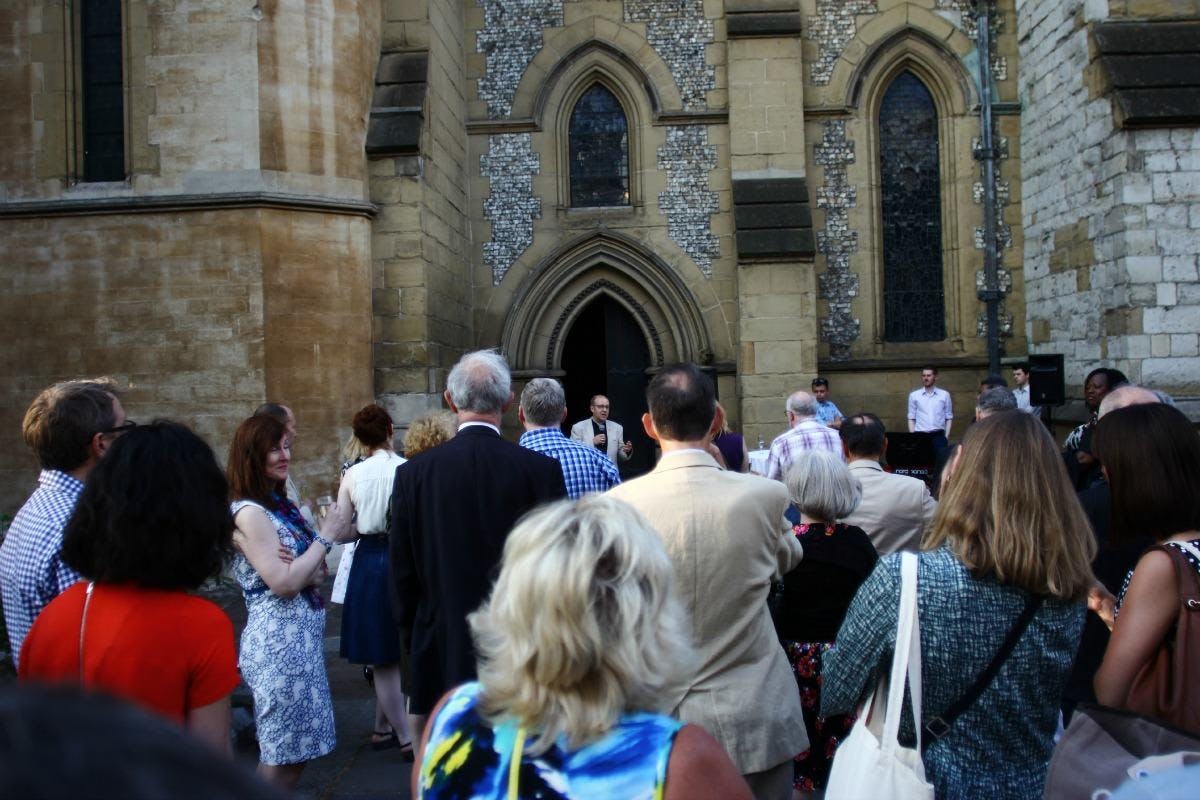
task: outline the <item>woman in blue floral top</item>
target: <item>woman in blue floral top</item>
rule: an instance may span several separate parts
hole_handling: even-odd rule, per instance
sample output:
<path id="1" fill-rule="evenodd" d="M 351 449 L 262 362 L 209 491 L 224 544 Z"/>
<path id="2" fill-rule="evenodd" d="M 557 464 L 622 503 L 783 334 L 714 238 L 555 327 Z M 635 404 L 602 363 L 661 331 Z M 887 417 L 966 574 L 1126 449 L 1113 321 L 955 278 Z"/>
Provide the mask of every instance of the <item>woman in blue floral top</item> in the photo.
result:
<path id="1" fill-rule="evenodd" d="M 502 567 L 491 597 L 469 619 L 479 657 L 479 679 L 448 692 L 431 714 L 412 778 L 412 797 L 424 800 L 618 798 L 622 800 L 751 800 L 750 791 L 727 754 L 708 732 L 663 714 L 667 686 L 691 670 L 686 614 L 674 598 L 672 565 L 657 536 L 633 507 L 598 494 L 557 503 L 529 514 L 514 529 L 505 543 Z"/>
<path id="2" fill-rule="evenodd" d="M 1085 612 L 1085 599 L 1094 582 L 1089 564 L 1096 546 L 1052 440 L 1038 420 L 1016 411 L 1000 413 L 972 426 L 945 480 L 940 507 L 919 556 L 918 587 L 923 693 L 922 724 L 939 716 L 965 693 L 990 663 L 1032 594 L 1042 600 L 1034 616 L 992 682 L 940 739 L 923 734 L 925 768 L 940 800 L 979 798 L 1040 798 L 1052 749 L 1060 698 L 1077 646 Z M 892 662 L 901 581 L 899 554 L 884 557 L 856 595 L 832 650 L 825 656 L 822 713 L 828 715 L 852 711 Z M 904 719 L 900 737 L 911 745 L 914 732 L 911 718 Z"/>

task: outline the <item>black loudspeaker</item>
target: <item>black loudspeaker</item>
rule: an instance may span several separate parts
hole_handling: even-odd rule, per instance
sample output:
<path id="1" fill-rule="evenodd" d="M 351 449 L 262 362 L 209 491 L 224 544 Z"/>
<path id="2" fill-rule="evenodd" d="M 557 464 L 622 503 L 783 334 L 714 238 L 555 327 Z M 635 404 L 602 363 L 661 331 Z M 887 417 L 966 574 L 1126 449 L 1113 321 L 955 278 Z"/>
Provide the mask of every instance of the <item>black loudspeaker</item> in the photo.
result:
<path id="1" fill-rule="evenodd" d="M 1062 406 L 1065 402 L 1064 357 L 1062 354 L 1029 355 L 1030 373 L 1029 385 L 1030 391 L 1030 403 L 1034 406 Z"/>

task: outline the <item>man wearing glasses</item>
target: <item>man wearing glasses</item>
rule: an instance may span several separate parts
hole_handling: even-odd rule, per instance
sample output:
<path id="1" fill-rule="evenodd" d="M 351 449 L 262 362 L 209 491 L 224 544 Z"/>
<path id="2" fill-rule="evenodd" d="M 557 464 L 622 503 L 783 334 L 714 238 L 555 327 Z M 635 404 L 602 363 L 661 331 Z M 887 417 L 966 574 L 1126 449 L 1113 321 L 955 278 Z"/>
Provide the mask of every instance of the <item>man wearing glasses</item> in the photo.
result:
<path id="1" fill-rule="evenodd" d="M 0 551 L 0 590 L 13 661 L 16 667 L 23 641 L 37 615 L 54 598 L 81 577 L 61 561 L 63 531 L 72 514 L 86 478 L 119 435 L 136 424 L 127 419 L 119 399 L 120 390 L 110 378 L 61 382 L 42 391 L 28 408 L 21 427 L 24 441 L 35 452 L 41 467 L 39 485 L 14 518 Z"/>
<path id="2" fill-rule="evenodd" d="M 596 395 L 591 398 L 590 405 L 592 416 L 573 425 L 570 438 L 578 442 L 595 447 L 615 462 L 619 458 L 623 461 L 630 459 L 633 445 L 631 441 L 623 441 L 623 426 L 617 422 L 609 420 L 610 400 L 603 395 Z"/>

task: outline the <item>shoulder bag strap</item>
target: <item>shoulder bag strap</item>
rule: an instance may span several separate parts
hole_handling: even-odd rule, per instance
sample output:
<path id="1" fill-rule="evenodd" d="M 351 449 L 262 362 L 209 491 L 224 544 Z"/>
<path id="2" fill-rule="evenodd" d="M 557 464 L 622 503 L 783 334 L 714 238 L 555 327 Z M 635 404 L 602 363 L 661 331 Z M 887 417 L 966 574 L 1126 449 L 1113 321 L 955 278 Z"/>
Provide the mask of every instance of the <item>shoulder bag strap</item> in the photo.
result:
<path id="1" fill-rule="evenodd" d="M 927 747 L 948 733 L 956 719 L 972 705 L 993 680 L 1001 667 L 1013 650 L 1030 622 L 1043 602 L 1043 597 L 1031 594 L 1000 648 L 988 666 L 980 675 L 971 687 L 944 711 L 923 725 L 924 733 L 929 737 L 925 742 Z"/>
<path id="2" fill-rule="evenodd" d="M 905 694 L 906 675 L 910 683 L 915 720 L 920 718 L 920 649 L 917 604 L 917 556 L 909 551 L 901 554 L 901 589 L 897 623 L 897 631 L 889 682 L 881 745 L 885 750 L 897 747 L 902 707 Z M 915 659 L 917 669 L 912 668 Z"/>
<path id="3" fill-rule="evenodd" d="M 524 744 L 526 736 L 524 725 L 518 727 L 516 732 L 512 756 L 509 766 L 506 800 L 519 800 L 520 795 L 519 790 L 520 769 L 522 764 Z"/>

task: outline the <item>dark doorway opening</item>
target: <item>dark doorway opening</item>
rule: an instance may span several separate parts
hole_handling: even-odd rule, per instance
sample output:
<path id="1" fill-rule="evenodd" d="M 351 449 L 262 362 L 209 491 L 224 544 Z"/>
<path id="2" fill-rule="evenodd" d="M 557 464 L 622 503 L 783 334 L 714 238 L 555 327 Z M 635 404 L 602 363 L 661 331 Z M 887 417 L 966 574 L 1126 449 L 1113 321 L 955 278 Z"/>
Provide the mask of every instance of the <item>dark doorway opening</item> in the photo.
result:
<path id="1" fill-rule="evenodd" d="M 591 416 L 589 405 L 592 395 L 602 394 L 608 397 L 611 405 L 610 419 L 622 424 L 624 439 L 633 443 L 632 455 L 628 461 L 617 460 L 623 478 L 639 475 L 654 467 L 654 443 L 642 430 L 641 417 L 646 412 L 645 391 L 649 379 L 646 370 L 650 365 L 649 352 L 644 335 L 633 317 L 623 306 L 607 295 L 601 295 L 586 306 L 573 323 L 564 343 L 560 367 L 567 373 L 563 380 L 568 409 L 565 431 L 569 436 L 571 424 Z"/>

